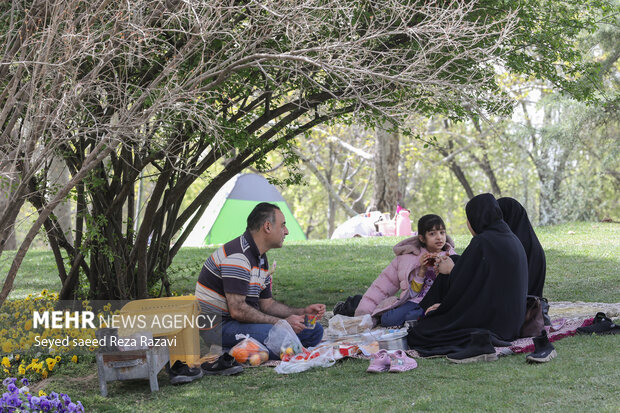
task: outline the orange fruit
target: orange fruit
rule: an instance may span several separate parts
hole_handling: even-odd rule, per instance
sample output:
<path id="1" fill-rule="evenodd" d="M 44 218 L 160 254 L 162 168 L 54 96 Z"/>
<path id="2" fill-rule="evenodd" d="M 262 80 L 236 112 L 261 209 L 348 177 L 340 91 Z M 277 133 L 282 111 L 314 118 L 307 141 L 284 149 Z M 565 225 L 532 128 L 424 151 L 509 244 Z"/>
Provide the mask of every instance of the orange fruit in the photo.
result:
<path id="1" fill-rule="evenodd" d="M 247 360 L 249 355 L 246 349 L 242 348 L 233 348 L 231 352 L 231 354 L 235 359 L 237 362 L 241 363 L 245 363 Z"/>
<path id="2" fill-rule="evenodd" d="M 265 362 L 269 359 L 269 355 L 267 351 L 261 351 L 258 353 L 261 359 L 261 362 Z"/>
<path id="3" fill-rule="evenodd" d="M 261 361 L 261 356 L 257 353 L 252 355 L 249 358 L 249 364 L 253 366 L 257 366 L 261 364 L 262 360 Z"/>
<path id="4" fill-rule="evenodd" d="M 258 351 L 260 348 L 255 342 L 249 341 L 248 340 L 245 347 L 246 349 L 250 354 L 258 352 Z"/>

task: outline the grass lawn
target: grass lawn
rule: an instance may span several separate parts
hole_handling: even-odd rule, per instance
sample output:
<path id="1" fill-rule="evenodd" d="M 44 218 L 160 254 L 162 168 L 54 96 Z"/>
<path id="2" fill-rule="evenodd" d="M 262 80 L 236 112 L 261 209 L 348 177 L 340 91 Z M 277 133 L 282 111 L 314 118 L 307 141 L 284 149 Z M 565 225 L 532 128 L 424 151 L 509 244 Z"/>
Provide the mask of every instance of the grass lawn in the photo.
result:
<path id="1" fill-rule="evenodd" d="M 365 372 L 369 362 L 361 360 L 344 360 L 332 367 L 285 376 L 266 368 L 247 369 L 243 374 L 233 377 L 206 377 L 188 385 L 172 387 L 164 373 L 160 374 L 160 391 L 151 395 L 147 381 L 109 383 L 109 398 L 99 396 L 96 366 L 92 364 L 65 365 L 42 384 L 45 390 L 68 393 L 72 398 L 82 400 L 88 411 L 109 412 L 228 411 L 251 410 L 278 411 L 388 411 L 479 412 L 577 411 L 620 412 L 620 336 L 582 337 L 565 338 L 555 344 L 559 356 L 548 364 L 526 365 L 524 355 L 502 357 L 498 362 L 456 366 L 443 359 L 418 359 L 419 367 L 407 373 L 370 375 Z M 268 253 L 271 262 L 278 261 L 274 282 L 274 294 L 277 299 L 296 306 L 323 301 L 329 308 L 349 295 L 362 293 L 393 257 L 391 248 L 398 239 L 392 238 L 362 239 L 285 243 L 285 247 Z M 583 301 L 620 302 L 620 224 L 575 223 L 536 229 L 547 255 L 547 278 L 545 294 L 551 301 Z M 11 298 L 18 298 L 45 288 L 58 290 L 59 285 L 51 252 L 31 251 L 20 271 Z M 200 267 L 212 249 L 186 249 L 179 254 L 171 270 L 175 292 L 192 294 Z M 455 239 L 459 253 L 468 244 L 470 236 L 456 234 Z M 0 268 L 4 274 L 8 268 L 7 255 L 3 255 Z"/>

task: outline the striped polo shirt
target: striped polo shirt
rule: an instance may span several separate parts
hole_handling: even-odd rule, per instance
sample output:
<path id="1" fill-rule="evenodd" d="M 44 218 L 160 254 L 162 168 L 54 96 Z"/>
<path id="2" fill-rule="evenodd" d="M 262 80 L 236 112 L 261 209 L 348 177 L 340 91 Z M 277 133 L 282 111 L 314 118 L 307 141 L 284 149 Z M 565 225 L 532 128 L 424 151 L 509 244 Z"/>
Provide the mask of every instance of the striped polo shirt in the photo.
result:
<path id="1" fill-rule="evenodd" d="M 246 231 L 243 235 L 225 244 L 213 253 L 206 261 L 203 266 L 196 286 L 195 295 L 199 302 L 203 313 L 214 313 L 221 314 L 225 319 L 230 317 L 225 293 L 239 294 L 246 296 L 246 303 L 259 310 L 259 299 L 271 298 L 271 277 L 268 273 L 268 263 L 266 254 L 261 255 L 250 233 Z"/>

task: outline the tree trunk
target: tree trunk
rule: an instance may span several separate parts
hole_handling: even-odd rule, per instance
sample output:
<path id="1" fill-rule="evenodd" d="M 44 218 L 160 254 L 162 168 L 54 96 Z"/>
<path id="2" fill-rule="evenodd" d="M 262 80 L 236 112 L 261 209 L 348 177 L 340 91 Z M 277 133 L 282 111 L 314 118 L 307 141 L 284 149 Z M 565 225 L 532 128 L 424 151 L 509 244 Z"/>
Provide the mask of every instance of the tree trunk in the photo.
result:
<path id="1" fill-rule="evenodd" d="M 16 250 L 15 221 L 14 219 L 13 221 L 7 224 L 0 232 L 0 244 L 2 244 L 2 250 L 6 251 L 11 250 Z M 4 196 L 0 196 L 0 210 L 4 211 L 8 208 L 8 203 Z"/>
<path id="2" fill-rule="evenodd" d="M 0 192 L 0 214 L 7 214 L 7 219 L 2 229 L 0 227 L 0 252 L 8 250 L 14 250 L 17 248 L 16 244 L 15 223 L 19 209 L 23 203 L 13 202 L 12 205 L 9 197 L 12 191 L 4 190 L 12 185 L 12 179 L 4 177 L 0 177 L 0 188 L 3 188 Z"/>
<path id="3" fill-rule="evenodd" d="M 373 198 L 371 202 L 371 209 L 391 213 L 395 211 L 400 197 L 399 190 L 398 167 L 400 158 L 399 145 L 400 136 L 398 132 L 389 132 L 390 124 L 385 124 L 384 127 L 376 131 L 375 149 L 374 166 L 374 191 Z"/>
<path id="4" fill-rule="evenodd" d="M 56 220 L 69 243 L 73 245 L 72 218 L 73 212 L 71 202 L 68 200 L 60 203 L 54 211 L 54 215 L 56 216 Z M 52 160 L 49 173 L 49 184 L 52 185 L 62 187 L 70 180 L 69 172 L 63 160 L 55 156 Z"/>
<path id="5" fill-rule="evenodd" d="M 470 199 L 474 197 L 474 192 L 469 183 L 465 174 L 461 168 L 460 165 L 455 162 L 454 157 L 451 157 L 451 155 L 445 148 L 438 146 L 437 149 L 446 159 L 450 159 L 448 162 L 449 167 L 457 178 L 465 190 L 468 198 Z"/>

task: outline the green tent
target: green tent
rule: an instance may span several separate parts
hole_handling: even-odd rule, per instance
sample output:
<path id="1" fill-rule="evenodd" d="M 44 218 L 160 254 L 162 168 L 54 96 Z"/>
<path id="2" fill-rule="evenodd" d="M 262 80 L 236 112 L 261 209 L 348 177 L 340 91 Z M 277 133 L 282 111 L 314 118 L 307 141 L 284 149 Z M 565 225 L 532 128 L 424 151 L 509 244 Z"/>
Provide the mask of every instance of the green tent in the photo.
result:
<path id="1" fill-rule="evenodd" d="M 289 233 L 285 240 L 306 240 L 304 232 L 292 213 L 286 202 L 276 187 L 268 182 L 265 177 L 255 174 L 243 174 L 234 177 L 222 187 L 214 197 L 183 245 L 198 247 L 213 244 L 223 244 L 241 235 L 245 230 L 247 217 L 257 203 L 264 202 L 273 203 L 279 207 L 284 215 Z"/>

